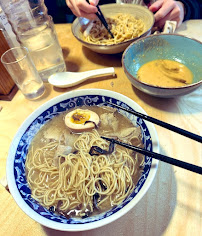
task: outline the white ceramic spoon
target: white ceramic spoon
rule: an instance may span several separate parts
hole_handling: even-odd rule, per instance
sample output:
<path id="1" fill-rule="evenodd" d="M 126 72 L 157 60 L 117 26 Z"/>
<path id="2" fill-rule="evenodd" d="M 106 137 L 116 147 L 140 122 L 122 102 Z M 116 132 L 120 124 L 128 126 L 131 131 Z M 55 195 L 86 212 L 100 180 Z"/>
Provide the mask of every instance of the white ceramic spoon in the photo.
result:
<path id="1" fill-rule="evenodd" d="M 84 72 L 62 72 L 56 73 L 50 76 L 48 80 L 48 82 L 56 87 L 65 88 L 74 86 L 90 78 L 98 75 L 111 74 L 115 75 L 115 72 L 113 67 L 109 67 L 109 68 L 98 69 Z"/>

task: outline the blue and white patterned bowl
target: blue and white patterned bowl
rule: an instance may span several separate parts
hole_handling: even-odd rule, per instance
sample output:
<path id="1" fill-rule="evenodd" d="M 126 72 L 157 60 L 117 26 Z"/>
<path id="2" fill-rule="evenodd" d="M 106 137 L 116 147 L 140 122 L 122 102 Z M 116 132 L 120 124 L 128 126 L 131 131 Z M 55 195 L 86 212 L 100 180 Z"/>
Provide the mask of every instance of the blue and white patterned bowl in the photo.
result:
<path id="1" fill-rule="evenodd" d="M 75 218 L 73 219 L 67 219 L 63 216 L 59 216 L 49 211 L 37 203 L 38 202 L 31 197 L 31 192 L 26 180 L 25 169 L 26 154 L 32 140 L 35 135 L 43 125 L 55 116 L 64 111 L 84 105 L 90 106 L 93 105 L 106 105 L 104 101 L 109 101 L 114 103 L 137 111 L 146 114 L 142 108 L 132 100 L 121 94 L 111 91 L 99 89 L 83 89 L 85 90 L 72 91 L 54 98 L 41 106 L 30 115 L 24 122 L 19 129 L 11 144 L 7 162 L 7 176 L 9 189 L 13 197 L 19 206 L 26 214 L 39 223 L 47 227 L 64 231 L 82 231 L 96 228 L 107 224 L 117 219 L 122 216 L 135 206 L 147 191 L 151 184 L 157 171 L 158 161 L 147 156 L 145 156 L 145 165 L 144 170 L 133 192 L 128 198 L 124 200 L 122 204 L 106 212 L 99 215 L 82 219 Z M 141 127 L 144 146 L 147 150 L 151 150 L 155 152 L 159 151 L 158 137 L 155 129 L 152 124 L 125 112 L 119 111 L 124 115 L 130 119 L 134 124 Z"/>

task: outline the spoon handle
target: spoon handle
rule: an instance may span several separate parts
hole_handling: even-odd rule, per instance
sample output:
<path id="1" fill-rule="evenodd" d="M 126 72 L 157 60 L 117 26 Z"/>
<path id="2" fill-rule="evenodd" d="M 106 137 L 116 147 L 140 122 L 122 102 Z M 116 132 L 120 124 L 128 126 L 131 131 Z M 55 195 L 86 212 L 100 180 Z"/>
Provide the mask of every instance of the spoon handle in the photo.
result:
<path id="1" fill-rule="evenodd" d="M 111 74 L 115 75 L 113 74 L 115 74 L 115 71 L 113 67 L 109 67 L 109 68 L 96 69 L 94 70 L 83 72 L 80 73 L 81 77 L 85 77 L 85 80 L 98 75 Z"/>
<path id="2" fill-rule="evenodd" d="M 108 67 L 110 68 L 106 68 L 93 70 L 82 72 L 59 72 L 52 75 L 48 78 L 49 83 L 57 87 L 62 88 L 66 88 L 74 86 L 83 82 L 92 77 L 99 76 L 97 75 L 111 74 L 115 75 L 115 72 L 113 67 Z"/>

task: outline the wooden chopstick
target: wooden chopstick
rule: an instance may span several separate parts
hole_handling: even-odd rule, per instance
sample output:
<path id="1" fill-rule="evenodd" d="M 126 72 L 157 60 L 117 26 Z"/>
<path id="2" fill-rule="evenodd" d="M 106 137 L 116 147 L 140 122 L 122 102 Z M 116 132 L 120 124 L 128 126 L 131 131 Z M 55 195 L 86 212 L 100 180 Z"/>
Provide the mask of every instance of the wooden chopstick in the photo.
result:
<path id="1" fill-rule="evenodd" d="M 153 158 L 167 163 L 176 166 L 180 167 L 185 169 L 202 175 L 202 167 L 198 166 L 185 162 L 172 158 L 167 156 L 150 151 L 125 143 L 123 143 L 114 139 L 113 139 L 106 137 L 102 136 L 100 137 L 110 142 L 112 142 L 127 148 L 145 155 L 149 156 Z"/>
<path id="2" fill-rule="evenodd" d="M 106 103 L 111 105 L 117 108 L 121 109 L 130 113 L 143 119 L 153 123 L 160 126 L 177 133 L 194 140 L 199 142 L 202 143 L 202 136 L 200 136 L 196 134 L 190 132 L 182 129 L 180 128 L 167 123 L 154 118 L 149 116 L 135 111 L 130 111 L 132 110 L 128 109 L 125 108 L 110 102 L 106 101 L 105 101 Z"/>

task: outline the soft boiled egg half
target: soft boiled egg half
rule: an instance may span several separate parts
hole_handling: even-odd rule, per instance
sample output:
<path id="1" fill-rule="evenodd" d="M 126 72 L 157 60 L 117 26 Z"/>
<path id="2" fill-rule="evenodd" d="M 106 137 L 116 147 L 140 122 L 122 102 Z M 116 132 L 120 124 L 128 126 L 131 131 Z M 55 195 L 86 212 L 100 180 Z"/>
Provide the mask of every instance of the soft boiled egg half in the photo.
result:
<path id="1" fill-rule="evenodd" d="M 87 110 L 81 109 L 77 109 L 67 113 L 67 115 L 65 117 L 65 123 L 66 125 L 71 131 L 79 133 L 78 132 L 90 131 L 98 125 L 100 120 L 98 114 L 90 110 L 86 109 Z"/>

